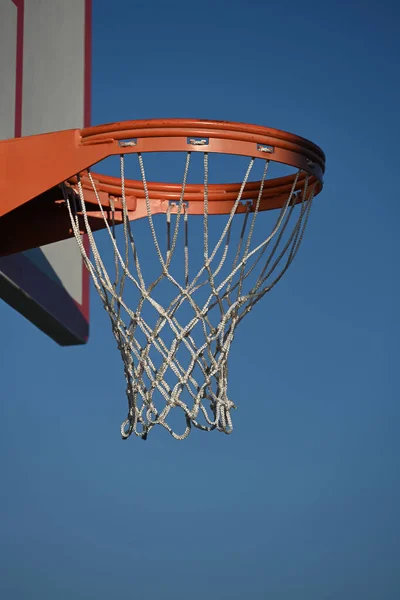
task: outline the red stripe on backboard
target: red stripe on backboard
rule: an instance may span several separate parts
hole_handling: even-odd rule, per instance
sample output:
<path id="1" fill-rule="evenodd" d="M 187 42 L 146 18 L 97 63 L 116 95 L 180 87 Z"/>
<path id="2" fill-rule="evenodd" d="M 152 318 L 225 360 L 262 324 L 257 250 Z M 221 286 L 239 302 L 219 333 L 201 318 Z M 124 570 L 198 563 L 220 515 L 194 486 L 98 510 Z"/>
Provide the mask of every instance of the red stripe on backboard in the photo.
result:
<path id="1" fill-rule="evenodd" d="M 89 322 L 90 312 L 90 276 L 88 271 L 85 265 L 82 260 L 82 298 L 81 311 L 86 321 Z M 90 257 L 90 246 L 88 236 L 84 235 L 82 238 L 83 244 L 87 255 Z"/>
<path id="2" fill-rule="evenodd" d="M 15 99 L 15 116 L 14 133 L 15 137 L 21 137 L 22 133 L 22 108 L 23 86 L 23 57 L 24 35 L 24 0 L 12 0 L 17 9 L 17 21 L 16 44 L 16 76 Z"/>
<path id="3" fill-rule="evenodd" d="M 91 94 L 92 72 L 92 0 L 85 0 L 85 23 L 84 56 L 84 121 L 83 126 L 87 127 L 91 125 Z"/>
<path id="4" fill-rule="evenodd" d="M 91 106 L 92 68 L 92 0 L 85 0 L 85 17 L 84 50 L 84 121 L 83 126 L 87 127 L 91 125 Z M 89 273 L 83 263 L 82 266 L 82 301 L 81 310 L 87 322 L 89 322 L 90 304 L 90 282 Z M 87 254 L 90 255 L 90 243 L 86 234 L 83 238 L 83 243 Z"/>

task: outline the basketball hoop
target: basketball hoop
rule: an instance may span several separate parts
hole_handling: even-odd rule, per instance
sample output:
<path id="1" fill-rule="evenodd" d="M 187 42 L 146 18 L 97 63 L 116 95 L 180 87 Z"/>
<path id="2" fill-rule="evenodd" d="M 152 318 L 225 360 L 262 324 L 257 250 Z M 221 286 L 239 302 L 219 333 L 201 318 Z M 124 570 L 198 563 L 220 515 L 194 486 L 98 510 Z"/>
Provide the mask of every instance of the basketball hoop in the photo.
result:
<path id="1" fill-rule="evenodd" d="M 231 433 L 233 402 L 228 394 L 228 359 L 237 326 L 259 300 L 276 285 L 293 261 L 301 244 L 314 198 L 322 189 L 325 160 L 323 152 L 308 140 L 277 130 L 239 123 L 172 119 L 168 120 L 134 121 L 87 128 L 73 134 L 62 149 L 64 170 L 57 165 L 56 172 L 65 176 L 47 183 L 31 203 L 32 191 L 21 191 L 18 212 L 41 197 L 54 234 L 59 238 L 75 235 L 84 261 L 111 322 L 112 331 L 123 361 L 129 414 L 120 428 L 124 440 L 133 433 L 144 439 L 155 425 L 162 425 L 175 439 L 185 439 L 193 426 L 202 430 Z M 181 184 L 146 181 L 145 155 L 149 152 L 184 152 Z M 211 184 L 209 174 L 211 157 L 214 153 L 249 157 L 240 183 Z M 159 271 L 150 279 L 146 278 L 145 255 L 141 253 L 132 222 L 142 217 L 147 220 Z M 92 173 L 89 166 L 112 154 L 120 156 L 120 178 Z M 195 184 L 188 181 L 193 153 L 202 153 L 203 181 Z M 93 233 L 105 228 L 112 256 L 112 271 Z M 280 163 L 294 168 L 293 174 L 273 179 L 267 179 L 271 163 Z M 126 177 L 126 157 L 129 153 L 135 155 L 141 179 L 131 180 Z M 276 218 L 268 231 L 257 229 L 261 213 L 276 209 Z M 176 408 L 184 415 L 184 427 L 178 432 L 170 423 Z M 198 227 L 195 240 L 190 240 L 193 215 L 202 215 L 201 239 Z M 250 180 L 256 159 L 263 161 L 262 176 L 256 181 Z M 193 247 L 202 257 L 202 264 L 192 271 Z M 92 258 L 81 239 L 83 232 L 88 236 Z M 127 303 L 125 294 L 129 287 L 135 303 Z M 116 224 L 121 224 L 122 242 L 117 239 Z M 219 231 L 216 237 L 211 217 L 217 220 Z M 48 198 L 52 185 L 61 192 Z M 10 209 L 0 221 L 13 218 Z M 224 214 L 225 223 L 218 223 Z"/>

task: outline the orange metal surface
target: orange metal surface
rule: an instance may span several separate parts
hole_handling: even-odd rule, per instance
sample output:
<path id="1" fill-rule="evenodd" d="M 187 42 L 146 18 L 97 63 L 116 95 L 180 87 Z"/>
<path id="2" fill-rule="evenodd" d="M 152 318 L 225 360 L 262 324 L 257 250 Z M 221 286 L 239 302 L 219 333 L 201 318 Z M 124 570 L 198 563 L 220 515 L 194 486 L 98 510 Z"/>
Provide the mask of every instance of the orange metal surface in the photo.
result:
<path id="1" fill-rule="evenodd" d="M 80 171 L 98 162 L 108 156 L 108 149 L 112 144 L 103 143 L 98 145 L 88 146 L 82 145 L 80 130 L 76 129 L 0 141 L 0 218 L 4 215 L 15 209 L 71 177 Z"/>
<path id="2" fill-rule="evenodd" d="M 85 170 L 110 155 L 168 151 L 234 154 L 264 159 L 289 165 L 303 171 L 297 182 L 298 202 L 306 182 L 306 173 L 312 176 L 308 178 L 308 190 L 314 186 L 317 195 L 322 189 L 326 158 L 320 148 L 304 138 L 282 131 L 261 126 L 230 122 L 182 119 L 155 119 L 124 122 L 8 140 L 0 142 L 0 256 L 15 253 L 73 236 L 71 226 L 59 184 L 67 180 L 72 187 L 76 187 L 76 174 L 81 173 L 91 225 L 94 231 L 105 226 L 92 187 Z M 279 209 L 286 200 L 293 184 L 295 175 L 265 181 L 259 210 Z M 237 198 L 241 183 L 208 185 L 209 214 L 228 214 Z M 181 188 L 179 184 L 147 182 L 153 214 L 164 213 L 180 198 Z M 118 178 L 93 173 L 102 206 L 108 209 L 111 197 L 116 202 L 116 222 L 121 220 L 120 203 L 121 183 Z M 129 215 L 132 220 L 146 216 L 143 185 L 141 181 L 126 181 L 125 185 Z M 203 214 L 204 187 L 200 184 L 188 184 L 185 189 L 188 214 Z M 253 201 L 258 192 L 261 182 L 249 182 L 245 187 L 242 200 Z M 247 210 L 245 206 L 239 205 L 238 212 Z"/>

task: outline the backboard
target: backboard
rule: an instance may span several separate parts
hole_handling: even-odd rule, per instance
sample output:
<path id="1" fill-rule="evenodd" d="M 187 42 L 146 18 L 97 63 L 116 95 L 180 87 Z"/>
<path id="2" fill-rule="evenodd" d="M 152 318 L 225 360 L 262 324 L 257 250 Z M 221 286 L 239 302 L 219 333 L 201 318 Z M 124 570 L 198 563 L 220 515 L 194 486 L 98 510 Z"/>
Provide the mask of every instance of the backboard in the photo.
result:
<path id="1" fill-rule="evenodd" d="M 90 125 L 91 89 L 91 0 L 0 0 L 0 77 L 2 92 L 0 107 L 0 140 Z M 84 266 L 75 239 L 71 239 L 0 259 L 0 297 L 60 345 L 81 344 L 87 342 L 89 330 L 89 276 Z"/>

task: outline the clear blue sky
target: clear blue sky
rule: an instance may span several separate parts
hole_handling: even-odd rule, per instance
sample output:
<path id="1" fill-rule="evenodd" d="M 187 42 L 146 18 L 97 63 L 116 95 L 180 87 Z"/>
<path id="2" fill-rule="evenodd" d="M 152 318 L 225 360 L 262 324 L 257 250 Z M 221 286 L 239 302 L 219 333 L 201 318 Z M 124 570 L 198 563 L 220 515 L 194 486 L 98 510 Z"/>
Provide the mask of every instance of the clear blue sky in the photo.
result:
<path id="1" fill-rule="evenodd" d="M 231 356 L 230 387 L 238 405 L 233 436 L 195 432 L 184 442 L 175 442 L 165 431 L 153 431 L 146 444 L 135 437 L 122 443 L 117 430 L 126 410 L 123 373 L 105 314 L 93 290 L 90 344 L 76 349 L 61 349 L 4 305 L 0 305 L 2 382 L 0 432 L 1 489 L 0 496 L 0 597 L 6 600 L 107 600 L 118 597 L 187 600 L 398 600 L 400 593 L 399 299 L 399 228 L 398 175 L 400 127 L 399 33 L 400 8 L 394 1 L 366 2 L 257 1 L 145 2 L 95 0 L 94 4 L 93 123 L 135 118 L 177 116 L 246 121 L 289 130 L 315 141 L 327 152 L 326 188 L 315 204 L 304 244 L 288 274 L 247 319 L 239 331 Z"/>

